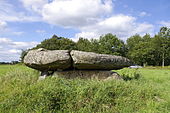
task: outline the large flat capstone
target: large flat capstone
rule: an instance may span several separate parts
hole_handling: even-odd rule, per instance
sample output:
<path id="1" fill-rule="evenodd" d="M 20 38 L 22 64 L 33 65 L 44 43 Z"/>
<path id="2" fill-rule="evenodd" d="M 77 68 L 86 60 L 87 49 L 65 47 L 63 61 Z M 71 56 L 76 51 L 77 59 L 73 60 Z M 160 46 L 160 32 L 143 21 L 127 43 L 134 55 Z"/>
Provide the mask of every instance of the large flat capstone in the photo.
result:
<path id="1" fill-rule="evenodd" d="M 71 52 L 67 50 L 46 50 L 41 48 L 41 49 L 34 50 L 30 50 L 24 58 L 24 63 L 28 66 L 30 67 L 44 72 L 45 71 L 67 70 L 109 70 L 119 69 L 130 66 L 131 65 L 131 61 L 128 59 L 124 57 L 111 55 L 103 54 L 99 54 L 92 52 L 85 52 L 81 51 L 73 50 Z"/>
<path id="2" fill-rule="evenodd" d="M 128 59 L 124 57 L 112 55 L 103 54 L 99 54 L 91 52 L 85 52 L 73 50 L 70 54 L 73 60 L 73 67 L 76 69 L 91 69 L 100 70 L 98 69 L 106 70 L 119 69 L 130 66 L 131 65 L 131 61 Z"/>
<path id="3" fill-rule="evenodd" d="M 68 50 L 46 50 L 41 48 L 41 49 L 34 50 L 30 50 L 24 58 L 24 64 L 25 64 L 29 67 L 42 71 L 46 71 L 59 70 L 63 70 L 71 67 L 71 59 L 70 54 Z"/>

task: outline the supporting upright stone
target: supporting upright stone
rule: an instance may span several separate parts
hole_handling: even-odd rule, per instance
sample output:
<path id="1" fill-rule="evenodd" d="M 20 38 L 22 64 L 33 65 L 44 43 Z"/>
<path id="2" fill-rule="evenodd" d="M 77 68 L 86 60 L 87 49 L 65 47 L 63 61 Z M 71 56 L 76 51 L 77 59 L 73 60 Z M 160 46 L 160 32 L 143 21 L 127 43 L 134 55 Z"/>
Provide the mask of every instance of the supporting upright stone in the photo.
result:
<path id="1" fill-rule="evenodd" d="M 68 71 L 63 71 L 59 72 L 61 71 L 56 71 L 54 74 L 54 76 L 63 77 L 69 79 L 80 78 L 85 79 L 90 78 L 88 79 L 92 79 L 96 78 L 94 79 L 104 80 L 115 79 L 119 80 L 123 80 L 122 78 L 118 73 L 110 71 L 104 70 L 66 70 Z"/>

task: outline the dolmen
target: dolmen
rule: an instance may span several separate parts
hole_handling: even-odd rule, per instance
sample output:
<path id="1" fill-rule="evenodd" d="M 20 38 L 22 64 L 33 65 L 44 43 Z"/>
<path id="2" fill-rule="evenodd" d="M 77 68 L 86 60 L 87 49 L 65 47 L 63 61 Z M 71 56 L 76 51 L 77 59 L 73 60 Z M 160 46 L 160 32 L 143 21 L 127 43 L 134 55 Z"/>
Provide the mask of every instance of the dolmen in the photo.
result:
<path id="1" fill-rule="evenodd" d="M 120 56 L 111 55 L 103 54 L 99 54 L 92 52 L 87 52 L 74 50 L 68 51 L 70 50 L 48 50 L 41 48 L 40 49 L 32 50 L 29 51 L 24 58 L 24 64 L 29 67 L 40 71 L 41 73 L 41 77 L 45 77 L 50 75 L 52 73 L 56 73 L 53 75 L 62 76 L 68 78 L 74 78 L 78 77 L 83 78 L 94 78 L 105 79 L 112 78 L 121 79 L 119 75 L 117 73 L 110 71 L 124 68 L 125 67 L 129 67 L 132 63 L 130 60 L 124 57 Z"/>

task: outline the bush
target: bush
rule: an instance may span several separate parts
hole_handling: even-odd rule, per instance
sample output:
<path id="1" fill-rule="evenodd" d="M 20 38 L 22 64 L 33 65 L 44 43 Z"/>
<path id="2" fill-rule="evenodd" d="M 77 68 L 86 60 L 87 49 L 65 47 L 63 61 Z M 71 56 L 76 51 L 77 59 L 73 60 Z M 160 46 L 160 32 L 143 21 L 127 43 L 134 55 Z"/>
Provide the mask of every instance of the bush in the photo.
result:
<path id="1" fill-rule="evenodd" d="M 131 69 L 125 68 L 123 69 L 118 71 L 118 74 L 119 72 L 120 76 L 122 76 L 122 78 L 126 81 L 136 79 L 136 80 L 140 78 L 141 76 L 141 74 L 139 70 L 137 69 Z"/>

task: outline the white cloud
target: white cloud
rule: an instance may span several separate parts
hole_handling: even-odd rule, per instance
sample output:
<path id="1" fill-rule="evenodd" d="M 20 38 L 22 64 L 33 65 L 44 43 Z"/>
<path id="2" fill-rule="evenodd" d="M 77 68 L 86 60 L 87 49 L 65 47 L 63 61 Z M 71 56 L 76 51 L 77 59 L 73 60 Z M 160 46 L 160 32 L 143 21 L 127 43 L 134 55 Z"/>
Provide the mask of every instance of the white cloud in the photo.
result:
<path id="1" fill-rule="evenodd" d="M 107 18 L 93 25 L 82 27 L 81 30 L 83 32 L 76 34 L 75 40 L 76 39 L 79 37 L 83 37 L 88 38 L 88 37 L 92 38 L 96 38 L 96 37 L 107 33 L 111 33 L 117 35 L 119 37 L 123 40 L 125 40 L 132 35 L 133 35 L 137 33 L 143 35 L 146 33 L 153 33 L 153 26 L 152 24 L 144 23 L 140 23 L 136 22 L 136 18 L 134 18 L 134 17 L 121 14 L 120 15 L 116 15 L 109 18 Z M 87 37 L 85 37 L 86 35 Z"/>
<path id="2" fill-rule="evenodd" d="M 163 26 L 170 27 L 170 21 L 162 21 L 159 23 Z"/>
<path id="3" fill-rule="evenodd" d="M 8 61 L 19 60 L 20 54 L 22 49 L 25 49 L 23 50 L 30 48 L 31 48 L 38 44 L 37 42 L 16 42 L 8 38 L 0 38 L 0 46 L 1 44 L 0 49 L 0 62 L 3 61 Z"/>
<path id="4" fill-rule="evenodd" d="M 0 28 L 1 36 L 3 34 L 7 34 L 5 33 L 9 34 L 9 32 L 13 35 L 18 35 L 18 36 L 23 34 L 25 32 L 19 31 L 14 31 L 11 29 L 9 27 L 7 23 L 8 22 L 2 21 L 0 19 Z"/>
<path id="5" fill-rule="evenodd" d="M 17 36 L 24 34 L 24 32 L 20 31 L 16 31 L 18 32 L 13 32 L 14 35 L 19 35 Z"/>
<path id="6" fill-rule="evenodd" d="M 86 37 L 90 39 L 91 38 L 98 38 L 99 36 L 99 35 L 93 32 L 80 32 L 82 33 L 78 33 L 77 32 L 76 37 Z"/>
<path id="7" fill-rule="evenodd" d="M 117 15 L 111 15 L 113 12 L 113 8 L 114 6 L 112 0 L 52 0 L 51 2 L 47 2 L 47 0 L 41 1 L 43 0 L 25 0 L 27 1 L 22 0 L 26 7 L 31 7 L 29 8 L 41 14 L 45 22 L 55 25 L 60 26 L 67 28 L 67 27 L 80 29 L 79 30 L 82 32 L 76 34 L 74 40 L 78 40 L 79 37 L 94 38 L 98 37 L 101 35 L 108 33 L 112 33 L 117 35 L 125 41 L 128 37 L 137 33 L 139 34 L 152 33 L 153 31 L 153 25 L 146 23 L 139 23 L 137 22 L 135 17 L 121 14 Z M 149 14 L 144 11 L 140 13 L 140 16 L 149 16 Z M 36 32 L 42 32 L 37 30 Z"/>
<path id="8" fill-rule="evenodd" d="M 74 38 L 70 38 L 74 41 L 77 42 L 79 39 L 81 37 L 89 39 L 94 38 L 92 39 L 97 39 L 101 36 L 97 33 L 93 32 L 88 31 L 90 32 L 86 31 L 88 32 L 83 31 L 74 35 L 76 36 Z"/>
<path id="9" fill-rule="evenodd" d="M 21 35 L 25 32 L 20 31 L 16 31 L 8 26 L 8 22 L 30 22 L 41 21 L 40 16 L 36 15 L 38 14 L 33 15 L 34 14 L 30 13 L 31 15 L 29 15 L 29 12 L 24 12 L 20 10 L 19 10 L 12 4 L 8 1 L 6 0 L 0 0 L 0 28 L 1 36 L 8 34 L 9 34 L 10 31 L 11 35 Z"/>
<path id="10" fill-rule="evenodd" d="M 124 40 L 131 35 L 138 33 L 138 34 L 151 33 L 153 32 L 153 25 L 146 23 L 138 23 L 136 18 L 135 17 L 121 14 L 117 15 L 113 15 L 113 9 L 114 7 L 113 0 L 53 0 L 49 2 L 46 0 L 20 0 L 23 2 L 24 6 L 36 12 L 41 15 L 44 21 L 50 24 L 61 26 L 67 28 L 75 28 L 81 31 L 81 32 L 76 34 L 74 40 L 78 40 L 79 37 L 94 38 L 98 37 L 101 35 L 108 33 L 112 33 L 117 35 L 123 39 Z M 140 13 L 140 16 L 149 16 L 150 14 L 144 11 Z M 39 31 L 35 31 L 37 32 L 41 32 L 40 29 Z"/>
<path id="11" fill-rule="evenodd" d="M 46 31 L 44 30 L 36 30 L 37 33 L 46 33 Z"/>
<path id="12" fill-rule="evenodd" d="M 144 23 L 138 23 L 136 29 L 134 27 L 134 31 L 133 34 L 137 34 L 136 33 L 143 35 L 147 33 L 150 33 L 152 36 L 154 31 L 154 26 L 152 24 Z"/>
<path id="13" fill-rule="evenodd" d="M 0 31 L 5 31 L 7 28 L 7 23 L 5 21 L 1 21 L 0 19 Z"/>
<path id="14" fill-rule="evenodd" d="M 150 14 L 144 11 L 142 12 L 140 12 L 139 16 L 142 17 L 146 16 L 150 16 Z"/>
<path id="15" fill-rule="evenodd" d="M 65 27 L 76 27 L 83 26 L 95 23 L 95 22 L 103 16 L 105 16 L 111 13 L 112 11 L 113 5 L 111 0 L 54 0 L 54 1 L 45 5 L 44 6 L 42 10 L 42 15 L 45 21 L 46 21 L 51 24 L 59 25 Z"/>
<path id="16" fill-rule="evenodd" d="M 8 22 L 23 21 L 32 21 L 30 22 L 35 21 L 41 21 L 41 17 L 36 14 L 35 15 L 31 14 L 30 15 L 26 15 L 26 12 L 18 11 L 17 11 L 15 6 L 11 4 L 7 1 L 3 0 L 0 0 L 0 5 L 1 3 L 0 10 L 0 20 L 3 21 Z"/>
<path id="17" fill-rule="evenodd" d="M 16 54 L 20 54 L 21 52 L 21 50 L 14 49 L 10 49 L 9 52 L 10 53 Z"/>
<path id="18" fill-rule="evenodd" d="M 23 4 L 26 9 L 30 11 L 36 12 L 39 15 L 41 15 L 45 22 L 56 25 L 59 25 L 63 27 L 76 27 L 83 26 L 89 24 L 95 23 L 99 19 L 110 14 L 111 13 L 113 9 L 113 5 L 112 0 L 50 0 L 20 0 Z"/>
<path id="19" fill-rule="evenodd" d="M 48 0 L 20 0 L 23 4 L 26 9 L 28 10 L 32 10 L 41 14 L 42 9 L 44 5 L 48 3 Z"/>
<path id="20" fill-rule="evenodd" d="M 11 40 L 7 38 L 0 38 L 0 44 L 7 44 L 11 43 Z"/>

